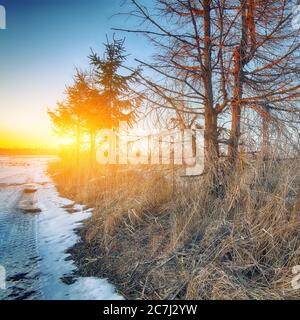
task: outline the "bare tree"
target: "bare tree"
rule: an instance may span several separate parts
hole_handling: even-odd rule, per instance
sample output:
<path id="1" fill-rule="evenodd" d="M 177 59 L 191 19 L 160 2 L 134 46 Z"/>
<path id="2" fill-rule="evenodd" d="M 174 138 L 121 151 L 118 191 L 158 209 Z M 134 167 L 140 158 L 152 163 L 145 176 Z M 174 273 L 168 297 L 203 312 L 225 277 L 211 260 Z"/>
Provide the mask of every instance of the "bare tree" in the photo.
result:
<path id="1" fill-rule="evenodd" d="M 137 30 L 117 29 L 122 31 L 143 33 L 158 50 L 153 62 L 139 61 L 141 65 L 160 75 L 155 81 L 144 76 L 140 76 L 147 92 L 146 98 L 155 106 L 183 113 L 204 115 L 206 168 L 218 166 L 219 142 L 228 144 L 228 155 L 233 163 L 237 160 L 241 134 L 241 119 L 243 110 L 250 109 L 264 119 L 264 135 L 266 141 L 268 128 L 267 124 L 281 112 L 298 112 L 297 100 L 299 96 L 299 31 L 292 28 L 292 8 L 298 1 L 276 0 L 157 0 L 155 10 L 144 6 L 137 0 L 131 0 L 135 9 L 130 13 L 142 22 Z M 229 132 L 228 138 L 222 139 L 222 132 Z"/>
<path id="2" fill-rule="evenodd" d="M 232 117 L 230 137 L 229 154 L 233 161 L 237 158 L 239 141 L 241 134 L 240 126 L 242 108 L 250 108 L 259 114 L 263 119 L 262 132 L 265 147 L 268 143 L 269 122 L 280 112 L 298 112 L 297 105 L 300 93 L 299 70 L 299 31 L 292 28 L 292 8 L 296 1 L 276 1 L 240 0 L 240 6 L 236 9 L 241 11 L 239 37 L 240 41 L 234 50 L 233 88 L 233 95 L 231 99 Z"/>

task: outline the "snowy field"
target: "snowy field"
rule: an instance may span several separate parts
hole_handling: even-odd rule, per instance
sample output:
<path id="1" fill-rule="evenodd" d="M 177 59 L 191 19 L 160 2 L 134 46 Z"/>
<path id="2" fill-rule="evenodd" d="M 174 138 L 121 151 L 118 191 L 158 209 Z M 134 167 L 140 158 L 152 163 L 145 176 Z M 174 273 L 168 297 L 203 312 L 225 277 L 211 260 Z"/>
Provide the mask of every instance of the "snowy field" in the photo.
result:
<path id="1" fill-rule="evenodd" d="M 70 278 L 76 269 L 72 260 L 67 259 L 66 250 L 74 245 L 78 239 L 74 230 L 80 226 L 83 220 L 88 218 L 91 214 L 91 210 L 85 210 L 83 206 L 78 205 L 74 206 L 78 212 L 70 214 L 62 207 L 72 204 L 72 202 L 59 196 L 51 180 L 46 174 L 47 163 L 54 159 L 45 157 L 0 157 L 0 266 L 4 267 L 6 272 L 6 290 L 0 289 L 0 299 L 45 299 L 49 300 L 56 299 L 62 300 L 67 299 L 95 299 L 100 300 L 113 299 L 123 299 L 115 291 L 114 287 L 108 283 L 106 279 L 86 278 L 75 278 L 73 284 L 66 284 L 63 279 Z M 38 206 L 42 211 L 39 215 L 25 214 L 17 209 L 16 205 L 22 194 L 23 185 L 28 182 L 38 183 Z"/>

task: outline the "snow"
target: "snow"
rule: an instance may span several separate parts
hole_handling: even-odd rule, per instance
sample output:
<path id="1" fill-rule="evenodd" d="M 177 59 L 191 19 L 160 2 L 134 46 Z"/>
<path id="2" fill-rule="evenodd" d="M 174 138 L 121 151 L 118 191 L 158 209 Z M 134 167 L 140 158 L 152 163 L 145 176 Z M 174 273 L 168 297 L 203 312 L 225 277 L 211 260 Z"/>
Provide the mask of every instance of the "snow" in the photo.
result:
<path id="1" fill-rule="evenodd" d="M 11 159 L 0 159 L 0 184 L 15 184 L 26 183 L 30 178 L 31 182 L 42 184 L 37 191 L 37 203 L 42 212 L 35 217 L 37 225 L 37 231 L 36 233 L 40 263 L 41 282 L 43 298 L 49 300 L 63 300 L 67 299 L 92 300 L 120 300 L 124 298 L 116 293 L 114 287 L 106 279 L 102 279 L 91 277 L 75 277 L 75 282 L 71 284 L 67 284 L 62 281 L 63 277 L 72 277 L 76 268 L 74 263 L 70 258 L 66 251 L 74 245 L 78 239 L 75 230 L 82 225 L 83 221 L 91 216 L 93 210 L 90 208 L 86 210 L 84 205 L 75 204 L 73 207 L 77 212 L 70 214 L 62 207 L 68 205 L 72 205 L 73 201 L 60 197 L 50 178 L 45 174 L 48 158 L 30 158 L 22 159 L 18 158 L 13 167 Z M 9 168 L 6 163 L 10 164 Z"/>

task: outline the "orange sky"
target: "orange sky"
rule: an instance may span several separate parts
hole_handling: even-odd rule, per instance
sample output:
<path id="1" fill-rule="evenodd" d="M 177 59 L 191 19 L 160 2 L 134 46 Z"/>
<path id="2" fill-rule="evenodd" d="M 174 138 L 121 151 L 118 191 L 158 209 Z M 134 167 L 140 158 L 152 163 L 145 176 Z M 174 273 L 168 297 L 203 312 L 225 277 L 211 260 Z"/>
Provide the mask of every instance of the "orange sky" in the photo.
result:
<path id="1" fill-rule="evenodd" d="M 47 112 L 47 107 L 55 105 L 55 101 L 61 96 L 57 90 L 54 92 L 50 91 L 49 87 L 44 86 L 40 87 L 37 79 L 34 81 L 25 75 L 20 75 L 17 79 L 8 77 L 4 78 L 0 77 L 0 148 L 38 148 L 42 147 L 47 148 L 51 148 L 55 146 L 55 139 L 52 131 L 52 127 Z M 31 77 L 37 77 L 37 70 L 31 72 Z M 53 85 L 49 80 L 48 85 Z M 30 72 L 30 66 L 28 66 L 28 72 Z M 63 93 L 63 84 L 61 90 Z"/>
<path id="2" fill-rule="evenodd" d="M 40 128 L 38 130 L 34 123 L 31 128 L 14 128 L 11 126 L 8 128 L 0 127 L 0 148 L 54 148 L 57 146 L 58 142 L 57 138 L 53 137 L 51 130 Z"/>
<path id="3" fill-rule="evenodd" d="M 73 1 L 61 0 L 59 1 L 46 0 L 42 1 L 8 1 L 6 5 L 7 19 L 7 28 L 0 31 L 0 148 L 52 148 L 63 142 L 53 135 L 50 121 L 46 109 L 55 107 L 57 101 L 62 99 L 66 85 L 71 84 L 76 66 L 85 69 L 88 65 L 88 57 L 91 48 L 100 53 L 107 36 L 112 37 L 111 27 L 121 26 L 129 22 L 126 17 L 112 16 L 120 10 L 121 0 L 101 1 L 94 0 L 84 1 Z M 127 60 L 134 63 L 134 58 L 145 60 L 145 52 L 150 55 L 151 49 L 141 50 L 142 43 L 146 47 L 146 40 L 141 36 L 137 42 L 137 35 L 126 35 L 126 47 L 131 56 Z M 125 3 L 123 7 L 124 12 L 128 12 L 129 8 Z"/>

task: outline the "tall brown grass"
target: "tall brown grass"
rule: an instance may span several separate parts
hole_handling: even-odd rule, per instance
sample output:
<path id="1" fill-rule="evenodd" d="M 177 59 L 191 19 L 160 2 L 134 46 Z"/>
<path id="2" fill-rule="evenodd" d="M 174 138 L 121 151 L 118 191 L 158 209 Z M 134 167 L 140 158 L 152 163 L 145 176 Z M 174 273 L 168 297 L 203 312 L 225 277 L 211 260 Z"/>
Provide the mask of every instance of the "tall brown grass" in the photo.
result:
<path id="1" fill-rule="evenodd" d="M 122 294 L 129 298 L 156 299 L 293 299 L 300 298 L 300 291 L 292 288 L 291 281 L 293 277 L 292 268 L 300 263 L 300 225 L 299 221 L 300 209 L 300 164 L 298 160 L 278 160 L 274 159 L 258 159 L 234 170 L 222 169 L 222 177 L 214 184 L 208 174 L 195 178 L 176 178 L 175 187 L 171 177 L 163 170 L 155 168 L 99 168 L 89 172 L 84 165 L 80 172 L 63 164 L 51 165 L 50 172 L 58 172 L 58 165 L 62 168 L 54 178 L 61 192 L 77 201 L 86 203 L 95 208 L 94 214 L 81 231 L 82 240 L 72 251 L 79 267 L 80 273 L 84 275 L 105 276 L 117 285 Z"/>

